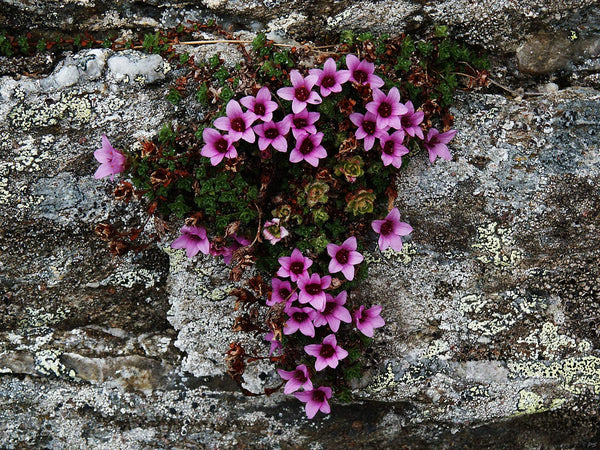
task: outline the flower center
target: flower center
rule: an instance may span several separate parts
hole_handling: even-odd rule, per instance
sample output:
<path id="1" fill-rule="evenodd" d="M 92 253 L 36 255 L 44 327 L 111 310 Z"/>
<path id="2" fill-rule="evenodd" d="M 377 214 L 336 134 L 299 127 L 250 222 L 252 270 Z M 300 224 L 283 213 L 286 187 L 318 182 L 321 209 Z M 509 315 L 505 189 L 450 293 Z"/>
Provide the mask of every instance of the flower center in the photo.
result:
<path id="1" fill-rule="evenodd" d="M 322 403 L 326 401 L 325 394 L 323 391 L 319 390 L 313 390 L 312 396 L 312 400 L 315 402 Z"/>
<path id="2" fill-rule="evenodd" d="M 322 313 L 323 316 L 326 316 L 331 315 L 334 309 L 337 304 L 335 302 L 331 301 L 332 302 L 327 302 L 324 310 Z"/>
<path id="3" fill-rule="evenodd" d="M 298 381 L 298 382 L 305 383 L 307 380 L 307 378 L 305 374 L 300 370 L 296 370 L 294 374 L 294 379 Z"/>
<path id="4" fill-rule="evenodd" d="M 384 153 L 388 155 L 392 155 L 394 152 L 394 144 L 392 140 L 388 140 L 385 144 L 383 148 L 383 153 Z"/>
<path id="5" fill-rule="evenodd" d="M 296 118 L 292 120 L 296 129 L 300 129 L 305 128 L 308 124 L 306 119 L 302 118 Z"/>
<path id="6" fill-rule="evenodd" d="M 309 138 L 305 138 L 307 139 L 304 139 L 301 145 L 300 144 L 299 152 L 303 155 L 307 155 L 311 153 L 314 147 L 312 142 Z"/>
<path id="7" fill-rule="evenodd" d="M 244 120 L 241 118 L 236 118 L 231 120 L 231 127 L 234 131 L 239 132 L 243 132 L 246 130 L 246 126 Z"/>
<path id="8" fill-rule="evenodd" d="M 256 103 L 254 106 L 254 113 L 257 115 L 262 116 L 264 115 L 266 111 L 265 109 L 265 105 L 261 103 Z"/>
<path id="9" fill-rule="evenodd" d="M 305 286 L 305 289 L 307 293 L 313 296 L 318 294 L 322 292 L 322 289 L 320 284 L 312 283 Z"/>
<path id="10" fill-rule="evenodd" d="M 365 120 L 364 122 L 363 120 L 362 126 L 363 130 L 369 135 L 373 135 L 374 134 L 376 130 L 376 126 L 375 122 Z"/>
<path id="11" fill-rule="evenodd" d="M 321 86 L 326 88 L 330 88 L 334 86 L 335 86 L 336 82 L 334 77 L 330 75 L 327 75 L 322 79 Z"/>
<path id="12" fill-rule="evenodd" d="M 365 72 L 361 70 L 355 70 L 353 73 L 353 77 L 356 81 L 357 82 L 361 84 L 365 84 L 366 83 L 368 78 L 368 74 Z"/>
<path id="13" fill-rule="evenodd" d="M 392 108 L 390 104 L 385 102 L 380 104 L 378 108 L 378 112 L 381 117 L 386 118 L 390 116 L 392 111 Z"/>
<path id="14" fill-rule="evenodd" d="M 302 262 L 293 262 L 290 266 L 290 271 L 295 274 L 298 275 L 303 273 L 304 271 L 304 263 Z"/>
<path id="15" fill-rule="evenodd" d="M 412 123 L 411 116 L 406 115 L 401 117 L 401 124 L 403 128 L 407 128 L 412 126 Z"/>
<path id="16" fill-rule="evenodd" d="M 324 358 L 328 358 L 332 357 L 335 353 L 335 351 L 334 347 L 328 344 L 323 344 L 321 347 L 320 351 L 320 355 Z"/>
<path id="17" fill-rule="evenodd" d="M 308 314 L 304 312 L 294 312 L 292 315 L 292 317 L 295 321 L 300 323 L 306 321 L 308 318 Z"/>
<path id="18" fill-rule="evenodd" d="M 285 300 L 288 298 L 291 292 L 287 289 L 285 288 L 283 288 L 279 290 L 279 296 Z"/>
<path id="19" fill-rule="evenodd" d="M 274 139 L 279 136 L 279 132 L 277 128 L 270 128 L 264 131 L 264 133 L 266 138 L 270 139 Z"/>
<path id="20" fill-rule="evenodd" d="M 310 96 L 309 92 L 306 87 L 302 86 L 301 87 L 295 89 L 295 95 L 296 99 L 302 102 L 306 102 Z"/>
<path id="21" fill-rule="evenodd" d="M 336 260 L 341 264 L 345 264 L 348 262 L 349 256 L 349 251 L 345 249 L 341 248 L 336 254 Z"/>
<path id="22" fill-rule="evenodd" d="M 383 235 L 387 235 L 392 233 L 393 229 L 393 224 L 389 221 L 385 221 L 381 226 L 380 230 L 380 234 Z"/>
<path id="23" fill-rule="evenodd" d="M 227 140 L 223 138 L 221 138 L 215 143 L 215 147 L 219 153 L 225 153 L 227 152 L 228 144 Z"/>

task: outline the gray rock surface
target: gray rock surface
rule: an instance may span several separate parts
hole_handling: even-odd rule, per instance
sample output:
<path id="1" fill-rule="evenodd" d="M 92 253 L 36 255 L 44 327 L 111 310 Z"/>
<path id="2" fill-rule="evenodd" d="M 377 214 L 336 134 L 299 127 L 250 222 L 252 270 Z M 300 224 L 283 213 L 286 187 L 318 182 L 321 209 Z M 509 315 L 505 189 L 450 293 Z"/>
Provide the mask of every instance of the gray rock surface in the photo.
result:
<path id="1" fill-rule="evenodd" d="M 358 448 L 437 447 L 469 447 L 521 448 L 593 446 L 600 442 L 597 413 L 600 388 L 599 282 L 600 176 L 600 90 L 574 87 L 520 100 L 487 93 L 462 93 L 453 110 L 459 132 L 452 146 L 453 161 L 430 164 L 424 154 L 414 158 L 399 180 L 398 209 L 415 230 L 401 253 L 372 251 L 370 278 L 354 296 L 370 303 L 382 303 L 386 322 L 366 355 L 367 370 L 355 389 L 355 403 L 333 405 L 331 417 L 307 421 L 300 403 L 279 393 L 268 397 L 246 398 L 225 374 L 223 354 L 229 341 L 246 339 L 247 348 L 265 348 L 263 343 L 231 332 L 233 301 L 225 267 L 208 259 L 187 260 L 182 252 L 168 249 L 169 240 L 125 257 L 112 257 L 92 229 L 101 221 L 152 228 L 136 200 L 127 205 L 111 201 L 112 182 L 91 178 L 96 166 L 92 155 L 105 132 L 116 147 L 126 147 L 155 134 L 162 124 L 181 112 L 164 99 L 172 73 L 166 61 L 138 53 L 91 50 L 64 56 L 47 77 L 0 78 L 0 405 L 0 448 L 334 448 L 343 444 Z M 256 392 L 274 383 L 273 368 L 263 364 L 249 368 L 245 386 Z"/>

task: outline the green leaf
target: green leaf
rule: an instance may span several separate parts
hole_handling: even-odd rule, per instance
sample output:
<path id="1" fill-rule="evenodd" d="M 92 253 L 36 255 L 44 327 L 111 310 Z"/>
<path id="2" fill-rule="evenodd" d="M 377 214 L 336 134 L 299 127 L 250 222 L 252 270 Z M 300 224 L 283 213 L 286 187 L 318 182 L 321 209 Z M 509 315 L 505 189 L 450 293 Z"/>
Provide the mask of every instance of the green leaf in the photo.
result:
<path id="1" fill-rule="evenodd" d="M 219 54 L 215 54 L 209 58 L 208 61 L 210 65 L 211 68 L 214 69 L 218 66 L 219 66 L 220 62 Z"/>
<path id="2" fill-rule="evenodd" d="M 257 51 L 266 45 L 266 37 L 265 33 L 260 33 L 253 39 L 252 43 L 252 47 L 254 51 Z"/>
<path id="3" fill-rule="evenodd" d="M 165 123 L 159 132 L 158 140 L 162 144 L 169 142 L 173 143 L 177 135 L 176 134 L 172 127 L 172 123 Z"/>
<path id="4" fill-rule="evenodd" d="M 201 84 L 196 92 L 195 96 L 197 101 L 203 105 L 206 106 L 208 105 L 208 87 L 206 83 L 202 83 L 204 84 Z"/>

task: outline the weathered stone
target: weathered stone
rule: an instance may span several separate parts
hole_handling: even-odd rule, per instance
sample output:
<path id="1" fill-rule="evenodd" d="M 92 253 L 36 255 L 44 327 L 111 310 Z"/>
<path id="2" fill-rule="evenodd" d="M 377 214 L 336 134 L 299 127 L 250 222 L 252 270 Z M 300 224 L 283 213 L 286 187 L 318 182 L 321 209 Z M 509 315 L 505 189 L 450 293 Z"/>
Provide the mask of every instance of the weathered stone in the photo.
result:
<path id="1" fill-rule="evenodd" d="M 367 257 L 372 262 L 369 280 L 351 296 L 370 304 L 383 304 L 386 326 L 376 333 L 373 346 L 365 353 L 366 371 L 356 385 L 354 404 L 334 404 L 331 417 L 308 422 L 298 401 L 279 393 L 269 397 L 245 398 L 225 375 L 223 354 L 232 340 L 244 340 L 247 348 L 267 352 L 266 342 L 231 331 L 234 314 L 227 268 L 208 258 L 186 259 L 182 250 L 170 250 L 167 240 L 123 257 L 112 257 L 92 229 L 100 221 L 152 229 L 139 202 L 119 205 L 109 198 L 114 183 L 91 178 L 96 166 L 91 155 L 105 132 L 117 148 L 154 135 L 163 123 L 188 112 L 163 100 L 171 74 L 156 57 L 140 68 L 143 55 L 133 52 L 116 55 L 106 50 L 67 55 L 47 78 L 0 78 L 0 338 L 0 447 L 209 447 L 286 448 L 351 445 L 362 448 L 461 446 L 530 447 L 575 446 L 598 442 L 598 394 L 600 390 L 600 336 L 598 332 L 600 195 L 597 187 L 600 176 L 600 91 L 573 87 L 522 100 L 481 93 L 460 94 L 453 111 L 459 132 L 452 146 L 453 160 L 430 164 L 424 154 L 414 157 L 398 183 L 400 212 L 415 231 L 400 253 L 372 251 Z M 244 386 L 255 392 L 276 383 L 272 367 L 263 363 L 249 368 Z M 115 57 L 128 59 L 115 71 L 109 62 Z M 132 74 L 151 74 L 158 71 L 138 83 Z M 191 114 L 202 114 L 200 107 L 189 105 Z"/>

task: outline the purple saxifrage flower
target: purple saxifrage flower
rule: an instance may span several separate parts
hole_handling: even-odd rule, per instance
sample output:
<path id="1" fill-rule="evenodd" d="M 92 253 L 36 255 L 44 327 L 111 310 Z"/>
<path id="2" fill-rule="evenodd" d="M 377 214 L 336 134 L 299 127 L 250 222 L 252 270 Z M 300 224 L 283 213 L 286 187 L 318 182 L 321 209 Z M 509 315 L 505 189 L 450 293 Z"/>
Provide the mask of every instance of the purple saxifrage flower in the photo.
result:
<path id="1" fill-rule="evenodd" d="M 112 182 L 114 179 L 114 175 L 124 171 L 126 163 L 126 157 L 120 151 L 113 148 L 105 134 L 102 134 L 102 147 L 94 152 L 94 156 L 101 164 L 96 171 L 94 175 L 94 179 L 99 179 L 109 175 Z"/>
<path id="2" fill-rule="evenodd" d="M 258 92 L 256 96 L 247 96 L 240 99 L 240 103 L 255 115 L 255 117 L 265 122 L 270 122 L 273 118 L 273 112 L 278 108 L 278 104 L 274 101 L 272 99 L 270 90 L 266 87 L 262 87 Z"/>
<path id="3" fill-rule="evenodd" d="M 453 139 L 457 132 L 457 130 L 451 130 L 442 134 L 436 128 L 430 128 L 423 142 L 423 144 L 429 153 L 429 160 L 433 163 L 438 156 L 446 160 L 451 160 L 452 157 L 446 145 Z"/>
<path id="4" fill-rule="evenodd" d="M 378 305 L 375 305 L 366 310 L 364 305 L 361 305 L 358 310 L 353 312 L 353 316 L 354 322 L 358 329 L 366 336 L 373 337 L 374 329 L 385 325 L 385 321 L 381 318 L 380 314 L 382 310 L 382 306 Z"/>
<path id="5" fill-rule="evenodd" d="M 335 333 L 339 330 L 340 322 L 350 323 L 352 321 L 350 313 L 343 305 L 346 303 L 347 295 L 347 291 L 341 291 L 335 298 L 329 294 L 326 294 L 326 303 L 324 311 L 322 312 L 317 311 L 314 318 L 313 323 L 315 327 L 319 327 L 329 323 L 330 330 Z"/>
<path id="6" fill-rule="evenodd" d="M 344 359 L 349 353 L 338 345 L 334 334 L 331 334 L 324 338 L 322 344 L 311 344 L 304 347 L 306 353 L 316 357 L 315 368 L 316 371 L 321 371 L 327 367 L 336 368 L 340 360 Z"/>
<path id="7" fill-rule="evenodd" d="M 373 101 L 366 105 L 366 109 L 377 117 L 376 119 L 378 128 L 384 128 L 388 126 L 397 129 L 401 129 L 401 123 L 400 116 L 408 111 L 405 105 L 400 102 L 400 94 L 397 88 L 393 87 L 386 95 L 382 90 L 376 89 L 373 92 Z"/>
<path id="8" fill-rule="evenodd" d="M 309 277 L 305 275 L 299 277 L 298 282 L 299 296 L 298 301 L 301 303 L 310 303 L 316 310 L 321 311 L 325 310 L 326 299 L 326 295 L 324 291 L 326 289 L 331 285 L 331 276 L 324 276 L 321 278 L 319 274 L 314 273 Z"/>
<path id="9" fill-rule="evenodd" d="M 396 251 L 400 251 L 402 247 L 402 236 L 410 234 L 413 230 L 411 226 L 404 222 L 400 222 L 400 214 L 397 208 L 393 208 L 383 220 L 374 220 L 371 225 L 374 231 L 380 234 L 378 242 L 381 252 L 389 247 Z"/>
<path id="10" fill-rule="evenodd" d="M 297 366 L 295 370 L 291 371 L 287 371 L 280 369 L 276 370 L 283 380 L 287 380 L 284 390 L 284 394 L 290 394 L 299 390 L 300 389 L 304 389 L 305 391 L 309 391 L 313 390 L 313 386 L 309 376 L 307 365 L 302 364 Z"/>
<path id="11" fill-rule="evenodd" d="M 403 130 L 398 130 L 390 135 L 386 135 L 380 138 L 380 144 L 382 149 L 382 153 L 381 155 L 384 166 L 392 165 L 397 168 L 400 168 L 402 164 L 402 155 L 409 153 L 409 149 L 403 145 L 405 134 Z"/>
<path id="12" fill-rule="evenodd" d="M 289 121 L 292 133 L 295 139 L 299 139 L 299 137 L 304 135 L 305 133 L 314 134 L 317 132 L 316 126 L 314 125 L 316 121 L 320 118 L 320 113 L 316 112 L 309 112 L 306 108 L 300 112 L 296 114 L 290 114 L 285 117 L 283 121 Z"/>
<path id="13" fill-rule="evenodd" d="M 318 411 L 328 414 L 330 413 L 330 406 L 327 400 L 331 398 L 332 392 L 331 388 L 323 386 L 309 391 L 299 392 L 295 392 L 294 396 L 299 400 L 306 403 L 305 408 L 306 415 L 310 419 L 314 418 Z"/>
<path id="14" fill-rule="evenodd" d="M 296 114 L 307 108 L 307 104 L 320 104 L 322 100 L 318 93 L 311 91 L 318 78 L 316 75 L 308 75 L 307 77 L 303 77 L 298 70 L 295 69 L 290 71 L 290 79 L 292 83 L 292 87 L 284 87 L 279 89 L 277 93 L 280 97 L 286 100 L 292 101 L 292 111 Z"/>
<path id="15" fill-rule="evenodd" d="M 350 72 L 349 80 L 362 85 L 369 84 L 372 89 L 379 88 L 384 85 L 384 81 L 378 76 L 374 75 L 374 71 L 375 69 L 374 64 L 364 60 L 359 60 L 355 55 L 349 54 L 346 58 L 346 64 Z"/>
<path id="16" fill-rule="evenodd" d="M 407 101 L 405 105 L 407 109 L 407 112 L 401 116 L 401 124 L 402 128 L 408 135 L 412 137 L 416 136 L 422 139 L 424 138 L 423 131 L 419 126 L 422 122 L 424 117 L 424 112 L 422 111 L 415 112 L 414 107 L 411 101 Z"/>
<path id="17" fill-rule="evenodd" d="M 307 307 L 300 308 L 294 307 L 289 307 L 286 311 L 290 318 L 285 322 L 284 333 L 286 336 L 294 333 L 299 330 L 304 336 L 315 337 L 315 332 L 313 322 L 316 312 L 313 308 Z"/>
<path id="18" fill-rule="evenodd" d="M 356 139 L 364 139 L 364 148 L 367 152 L 374 146 L 375 140 L 380 138 L 385 135 L 385 131 L 390 127 L 379 128 L 377 125 L 377 115 L 368 112 L 364 115 L 359 113 L 353 113 L 349 116 L 352 123 L 358 127 L 357 131 L 355 133 Z"/>
<path id="19" fill-rule="evenodd" d="M 209 254 L 210 248 L 210 244 L 207 238 L 206 230 L 202 227 L 190 226 L 184 226 L 180 229 L 181 235 L 171 244 L 171 248 L 178 249 L 186 249 L 187 258 L 193 258 L 198 252 L 202 252 L 204 254 Z"/>
<path id="20" fill-rule="evenodd" d="M 287 152 L 288 148 L 288 145 L 286 137 L 289 131 L 290 125 L 289 121 L 284 120 L 277 122 L 269 121 L 265 123 L 254 125 L 254 130 L 259 137 L 258 144 L 260 151 L 265 151 L 270 144 L 275 150 L 281 152 Z"/>
<path id="21" fill-rule="evenodd" d="M 255 143 L 255 133 L 251 126 L 256 119 L 256 116 L 251 111 L 243 112 L 239 103 L 235 100 L 230 100 L 226 107 L 226 116 L 217 118 L 214 122 L 214 125 L 217 129 L 229 132 L 230 137 L 234 143 L 241 139 L 242 139 L 250 143 Z"/>
<path id="22" fill-rule="evenodd" d="M 350 72 L 347 70 L 337 70 L 336 63 L 332 58 L 328 58 L 324 64 L 323 69 L 311 69 L 309 73 L 318 77 L 316 85 L 320 87 L 320 93 L 323 97 L 327 97 L 332 93 L 338 93 L 342 91 L 342 84 L 346 83 L 350 76 Z"/>
<path id="23" fill-rule="evenodd" d="M 214 166 L 218 165 L 224 158 L 233 158 L 237 157 L 237 150 L 233 145 L 233 141 L 230 135 L 221 135 L 220 132 L 212 128 L 205 128 L 202 135 L 203 139 L 206 144 L 201 150 L 201 155 L 211 159 L 211 164 Z"/>
<path id="24" fill-rule="evenodd" d="M 273 353 L 278 350 L 279 350 L 281 354 L 282 344 L 279 340 L 278 341 L 275 337 L 273 331 L 271 331 L 265 335 L 264 339 L 270 342 L 271 346 L 270 347 L 269 356 L 272 356 Z"/>
<path id="25" fill-rule="evenodd" d="M 289 233 L 280 223 L 280 218 L 273 218 L 273 219 L 264 223 L 263 230 L 263 234 L 266 239 L 273 245 L 280 241 L 285 237 L 289 235 Z"/>
<path id="26" fill-rule="evenodd" d="M 311 259 L 303 256 L 299 249 L 294 249 L 290 257 L 280 257 L 278 260 L 281 266 L 276 275 L 280 277 L 290 277 L 292 282 L 296 282 L 300 276 L 308 276 L 308 269 L 314 263 Z"/>
<path id="27" fill-rule="evenodd" d="M 291 283 L 288 281 L 284 281 L 277 278 L 272 278 L 272 290 L 271 297 L 265 302 L 269 306 L 273 306 L 278 303 L 282 303 L 286 302 L 290 303 L 294 301 L 298 298 L 298 294 L 294 291 L 292 291 Z"/>
<path id="28" fill-rule="evenodd" d="M 321 144 L 324 134 L 319 132 L 315 134 L 306 134 L 299 136 L 299 137 L 294 148 L 290 153 L 290 162 L 297 163 L 304 160 L 315 168 L 319 165 L 319 160 L 327 157 L 327 152 Z"/>
<path id="29" fill-rule="evenodd" d="M 348 281 L 352 281 L 354 277 L 355 271 L 354 265 L 361 263 L 364 258 L 360 253 L 356 251 L 357 247 L 357 239 L 353 236 L 347 239 L 340 245 L 332 244 L 334 243 L 327 244 L 327 251 L 331 259 L 328 269 L 331 274 L 336 273 L 341 271 Z"/>

